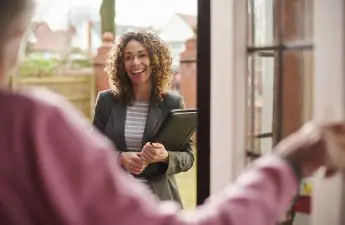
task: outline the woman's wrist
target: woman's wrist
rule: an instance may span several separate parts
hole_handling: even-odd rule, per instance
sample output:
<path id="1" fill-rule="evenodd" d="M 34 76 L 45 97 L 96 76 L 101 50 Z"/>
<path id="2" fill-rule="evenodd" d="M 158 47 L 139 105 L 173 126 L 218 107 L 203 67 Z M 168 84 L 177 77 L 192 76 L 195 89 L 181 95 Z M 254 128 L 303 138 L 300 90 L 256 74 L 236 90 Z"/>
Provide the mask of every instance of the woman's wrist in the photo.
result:
<path id="1" fill-rule="evenodd" d="M 169 162 L 169 153 L 167 150 L 166 153 L 164 157 L 163 158 L 162 162 L 167 163 Z"/>
<path id="2" fill-rule="evenodd" d="M 302 173 L 302 169 L 300 164 L 296 161 L 292 159 L 288 158 L 283 158 L 290 166 L 294 173 L 298 182 L 300 182 L 302 179 L 303 178 Z"/>

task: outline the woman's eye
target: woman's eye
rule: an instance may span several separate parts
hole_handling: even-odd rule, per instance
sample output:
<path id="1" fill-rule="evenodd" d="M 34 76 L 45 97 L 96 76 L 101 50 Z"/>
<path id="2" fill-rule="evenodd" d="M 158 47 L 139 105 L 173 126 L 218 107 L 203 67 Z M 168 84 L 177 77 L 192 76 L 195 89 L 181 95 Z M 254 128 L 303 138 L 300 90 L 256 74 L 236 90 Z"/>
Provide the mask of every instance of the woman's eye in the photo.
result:
<path id="1" fill-rule="evenodd" d="M 146 54 L 141 54 L 140 53 L 139 58 L 143 58 L 146 57 Z"/>
<path id="2" fill-rule="evenodd" d="M 130 56 L 125 56 L 125 61 L 129 61 L 131 58 Z"/>

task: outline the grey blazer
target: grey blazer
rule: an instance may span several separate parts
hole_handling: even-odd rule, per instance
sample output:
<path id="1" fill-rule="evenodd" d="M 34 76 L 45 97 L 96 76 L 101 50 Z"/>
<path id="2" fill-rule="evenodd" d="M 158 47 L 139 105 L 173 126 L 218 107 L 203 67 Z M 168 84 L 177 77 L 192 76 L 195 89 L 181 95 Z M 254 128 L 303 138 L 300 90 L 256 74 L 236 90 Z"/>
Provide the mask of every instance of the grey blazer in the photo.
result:
<path id="1" fill-rule="evenodd" d="M 155 194 L 162 200 L 173 200 L 177 202 L 182 206 L 182 203 L 175 178 L 175 174 L 187 171 L 191 168 L 194 162 L 194 157 L 192 149 L 192 141 L 190 140 L 188 144 L 178 151 L 169 151 L 169 158 L 168 163 L 152 163 L 137 177 L 145 177 L 150 183 Z M 127 151 L 124 134 L 126 113 L 127 107 L 124 103 L 118 101 L 110 90 L 106 90 L 99 93 L 95 108 L 95 113 L 93 121 L 93 126 L 95 127 L 112 141 L 118 151 Z M 167 93 L 164 98 L 162 103 L 152 104 L 150 106 L 142 141 L 142 146 L 154 136 L 171 110 L 184 108 L 183 98 L 177 94 Z"/>

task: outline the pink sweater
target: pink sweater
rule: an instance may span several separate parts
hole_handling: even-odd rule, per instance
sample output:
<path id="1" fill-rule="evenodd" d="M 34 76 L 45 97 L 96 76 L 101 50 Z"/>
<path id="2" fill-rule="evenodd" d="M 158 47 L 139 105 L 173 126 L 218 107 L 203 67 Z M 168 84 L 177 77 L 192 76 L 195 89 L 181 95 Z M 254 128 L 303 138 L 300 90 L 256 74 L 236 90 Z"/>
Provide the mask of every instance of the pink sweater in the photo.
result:
<path id="1" fill-rule="evenodd" d="M 16 94 L 0 91 L 0 224 L 13 225 L 89 225 L 211 225 L 272 225 L 288 207 L 297 189 L 297 183 L 293 172 L 289 165 L 279 158 L 269 157 L 258 160 L 252 168 L 240 176 L 238 180 L 223 192 L 213 197 L 211 201 L 192 212 L 179 212 L 178 207 L 172 203 L 160 203 L 139 184 L 123 172 L 117 163 L 117 155 L 105 138 L 96 133 L 90 133 L 88 123 L 67 103 L 62 99 L 44 90 L 38 90 L 20 94 Z"/>

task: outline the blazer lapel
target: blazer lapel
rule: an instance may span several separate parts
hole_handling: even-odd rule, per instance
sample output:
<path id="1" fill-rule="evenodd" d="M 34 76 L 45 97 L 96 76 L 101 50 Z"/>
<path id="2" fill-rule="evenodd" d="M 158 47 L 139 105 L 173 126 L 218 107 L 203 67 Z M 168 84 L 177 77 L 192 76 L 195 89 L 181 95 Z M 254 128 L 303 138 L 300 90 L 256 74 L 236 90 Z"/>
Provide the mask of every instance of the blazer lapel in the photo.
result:
<path id="1" fill-rule="evenodd" d="M 158 130 L 161 122 L 162 114 L 161 109 L 158 104 L 151 104 L 149 107 L 148 117 L 147 120 L 143 136 L 142 144 L 144 145 L 144 144 L 152 139 Z"/>
<path id="2" fill-rule="evenodd" d="M 114 141 L 121 152 L 122 151 L 127 151 L 127 148 L 125 138 L 125 124 L 127 108 L 126 105 L 120 102 L 119 102 L 113 106 L 112 115 L 112 124 L 114 135 Z"/>

